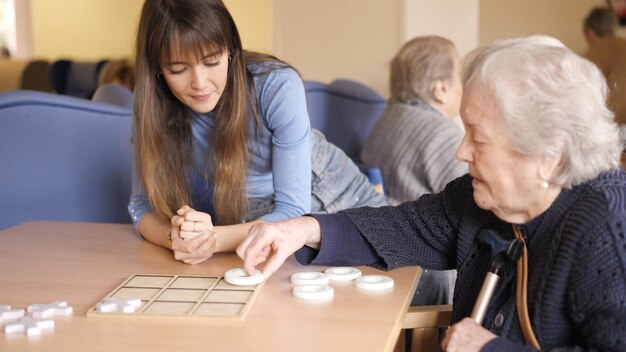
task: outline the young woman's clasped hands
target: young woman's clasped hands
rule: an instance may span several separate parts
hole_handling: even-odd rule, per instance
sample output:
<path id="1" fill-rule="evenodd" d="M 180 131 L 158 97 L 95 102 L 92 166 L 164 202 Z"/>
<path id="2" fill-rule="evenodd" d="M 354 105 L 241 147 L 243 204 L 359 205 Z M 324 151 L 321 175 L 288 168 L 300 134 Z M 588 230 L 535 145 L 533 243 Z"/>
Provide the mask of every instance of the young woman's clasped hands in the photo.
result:
<path id="1" fill-rule="evenodd" d="M 197 211 L 187 205 L 183 205 L 171 219 L 171 230 L 170 234 L 171 242 L 171 247 L 174 253 L 175 258 L 188 264 L 198 264 L 205 261 L 211 257 L 216 250 L 217 238 L 212 221 L 211 216 L 207 213 Z"/>

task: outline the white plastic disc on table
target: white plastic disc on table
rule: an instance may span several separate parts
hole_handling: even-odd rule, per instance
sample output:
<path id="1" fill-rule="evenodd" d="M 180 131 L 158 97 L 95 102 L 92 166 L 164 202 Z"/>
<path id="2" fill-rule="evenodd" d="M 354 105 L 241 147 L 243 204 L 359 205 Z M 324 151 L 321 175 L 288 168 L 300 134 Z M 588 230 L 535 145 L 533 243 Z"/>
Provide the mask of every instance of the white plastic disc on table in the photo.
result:
<path id="1" fill-rule="evenodd" d="M 50 319 L 35 319 L 31 317 L 22 317 L 16 322 L 7 324 L 4 326 L 4 330 L 5 334 L 11 334 L 15 333 L 24 332 L 29 336 L 40 335 L 42 334 L 42 329 L 50 329 L 54 328 L 54 320 Z"/>
<path id="2" fill-rule="evenodd" d="M 355 280 L 355 286 L 361 289 L 373 291 L 377 291 L 386 290 L 394 287 L 394 280 L 388 276 L 378 275 L 366 275 L 360 277 Z"/>
<path id="3" fill-rule="evenodd" d="M 96 305 L 96 311 L 107 313 L 111 312 L 132 313 L 136 312 L 140 308 L 142 304 L 141 299 L 136 298 L 132 298 L 122 299 L 118 298 L 108 297 L 101 302 Z"/>
<path id="4" fill-rule="evenodd" d="M 350 281 L 355 279 L 361 276 L 362 274 L 360 270 L 355 268 L 349 267 L 335 267 L 333 268 L 329 268 L 324 271 L 329 276 L 330 280 L 335 281 Z"/>
<path id="5" fill-rule="evenodd" d="M 329 277 L 327 274 L 319 272 L 299 272 L 293 274 L 290 279 L 291 283 L 295 285 L 325 285 L 329 283 Z"/>
<path id="6" fill-rule="evenodd" d="M 22 317 L 24 317 L 25 313 L 25 309 L 11 309 L 11 305 L 0 305 L 0 325 L 5 321 L 16 320 Z"/>
<path id="7" fill-rule="evenodd" d="M 264 277 L 262 273 L 257 269 L 254 275 L 249 276 L 244 269 L 240 268 L 236 268 L 230 270 L 225 273 L 224 278 L 226 282 L 233 285 L 242 286 L 247 286 L 256 285 L 264 281 Z"/>
<path id="8" fill-rule="evenodd" d="M 73 308 L 68 305 L 67 301 L 57 301 L 47 304 L 32 304 L 27 307 L 27 312 L 31 314 L 33 318 L 38 319 L 44 319 L 49 318 L 55 316 L 69 316 L 73 314 Z"/>
<path id="9" fill-rule="evenodd" d="M 301 285 L 293 287 L 292 293 L 295 297 L 306 300 L 324 300 L 332 298 L 334 295 L 334 290 L 331 286 L 327 285 Z"/>

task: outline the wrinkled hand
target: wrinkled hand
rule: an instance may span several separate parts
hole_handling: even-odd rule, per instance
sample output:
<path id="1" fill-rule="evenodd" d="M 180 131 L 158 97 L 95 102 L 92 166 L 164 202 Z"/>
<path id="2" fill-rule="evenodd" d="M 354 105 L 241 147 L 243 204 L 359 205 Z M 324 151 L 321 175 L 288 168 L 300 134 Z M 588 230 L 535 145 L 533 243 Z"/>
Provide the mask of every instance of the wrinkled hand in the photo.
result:
<path id="1" fill-rule="evenodd" d="M 469 352 L 475 351 L 478 352 L 490 341 L 498 336 L 487 330 L 470 318 L 464 318 L 464 319 L 453 325 L 448 329 L 442 342 L 442 347 L 445 352 L 454 352 L 458 351 Z"/>
<path id="2" fill-rule="evenodd" d="M 171 232 L 172 248 L 175 258 L 189 264 L 198 264 L 205 261 L 211 257 L 215 251 L 217 236 L 214 232 L 214 229 L 210 215 L 206 213 L 197 211 L 186 205 L 178 210 L 171 220 Z"/>
<path id="3" fill-rule="evenodd" d="M 284 262 L 289 256 L 309 242 L 319 243 L 320 233 L 319 223 L 313 217 L 302 217 L 273 223 L 266 223 L 253 225 L 250 229 L 247 236 L 238 247 L 236 251 L 239 256 L 244 262 L 244 268 L 249 275 L 253 274 L 257 265 L 266 262 L 263 271 L 265 279 L 269 278 Z"/>

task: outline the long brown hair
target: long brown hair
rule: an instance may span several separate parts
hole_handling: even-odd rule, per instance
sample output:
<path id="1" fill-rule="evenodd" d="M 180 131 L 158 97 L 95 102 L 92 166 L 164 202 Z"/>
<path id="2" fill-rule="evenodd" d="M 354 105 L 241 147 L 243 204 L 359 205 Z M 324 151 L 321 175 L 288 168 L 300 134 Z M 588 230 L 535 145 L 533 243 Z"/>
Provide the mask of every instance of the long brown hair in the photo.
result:
<path id="1" fill-rule="evenodd" d="M 136 71 L 137 77 L 134 104 L 133 137 L 137 170 L 154 211 L 164 220 L 168 221 L 177 209 L 184 204 L 191 204 L 189 172 L 192 161 L 191 118 L 184 105 L 170 91 L 165 81 L 160 74 L 160 62 L 175 55 L 186 59 L 204 57 L 209 52 L 228 52 L 229 58 L 227 80 L 222 96 L 214 110 L 216 118 L 207 158 L 212 167 L 202 175 L 213 180 L 213 203 L 217 217 L 214 221 L 220 224 L 231 224 L 240 222 L 245 208 L 245 179 L 248 163 L 247 139 L 249 132 L 247 117 L 250 112 L 259 119 L 251 74 L 246 68 L 246 62 L 276 59 L 268 55 L 244 53 L 237 28 L 225 5 L 219 0 L 146 0 L 143 6 L 136 40 Z"/>

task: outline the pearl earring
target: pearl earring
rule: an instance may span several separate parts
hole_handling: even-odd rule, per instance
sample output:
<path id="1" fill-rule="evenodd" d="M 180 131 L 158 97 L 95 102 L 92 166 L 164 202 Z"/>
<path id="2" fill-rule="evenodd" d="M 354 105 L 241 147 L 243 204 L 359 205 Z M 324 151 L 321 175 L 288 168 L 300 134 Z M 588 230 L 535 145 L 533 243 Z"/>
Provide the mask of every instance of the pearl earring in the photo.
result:
<path id="1" fill-rule="evenodd" d="M 540 188 L 544 189 L 548 189 L 549 185 L 549 183 L 548 182 L 544 180 L 544 182 L 543 180 L 540 184 Z"/>

